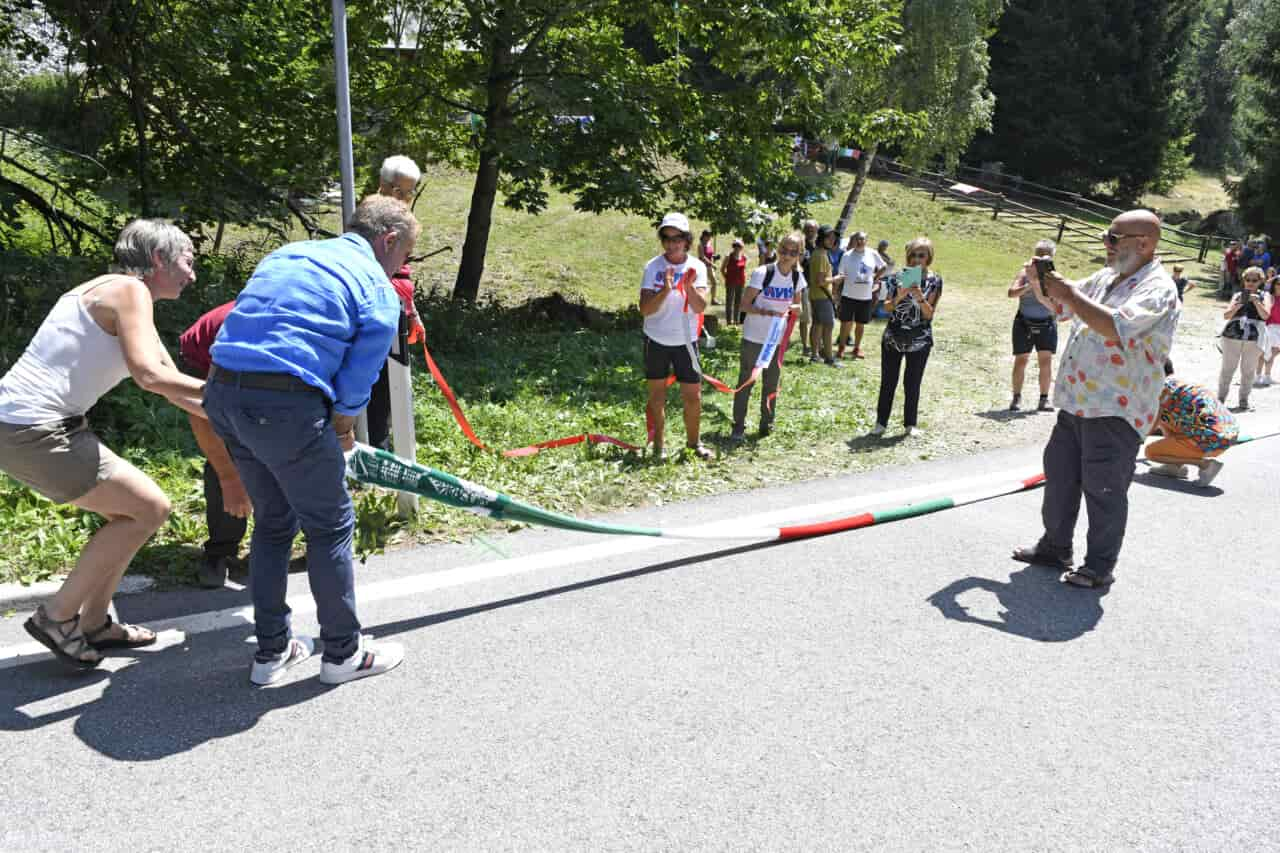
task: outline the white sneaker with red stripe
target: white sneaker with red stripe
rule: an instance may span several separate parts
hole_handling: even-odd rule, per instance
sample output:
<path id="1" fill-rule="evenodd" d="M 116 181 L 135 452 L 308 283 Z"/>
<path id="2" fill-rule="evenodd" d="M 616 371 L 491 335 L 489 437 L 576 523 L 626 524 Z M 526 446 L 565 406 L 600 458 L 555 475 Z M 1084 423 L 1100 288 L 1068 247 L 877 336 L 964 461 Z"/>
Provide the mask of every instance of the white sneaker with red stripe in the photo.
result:
<path id="1" fill-rule="evenodd" d="M 284 677 L 287 670 L 311 657 L 314 652 L 314 644 L 311 637 L 291 637 L 284 651 L 274 656 L 256 655 L 251 669 L 250 682 L 257 686 L 267 686 L 275 683 Z"/>
<path id="2" fill-rule="evenodd" d="M 366 677 L 382 674 L 396 667 L 404 660 L 404 647 L 397 642 L 383 641 L 375 642 L 371 635 L 361 634 L 357 651 L 349 658 L 339 663 L 323 662 L 319 678 L 322 683 L 335 685 Z"/>

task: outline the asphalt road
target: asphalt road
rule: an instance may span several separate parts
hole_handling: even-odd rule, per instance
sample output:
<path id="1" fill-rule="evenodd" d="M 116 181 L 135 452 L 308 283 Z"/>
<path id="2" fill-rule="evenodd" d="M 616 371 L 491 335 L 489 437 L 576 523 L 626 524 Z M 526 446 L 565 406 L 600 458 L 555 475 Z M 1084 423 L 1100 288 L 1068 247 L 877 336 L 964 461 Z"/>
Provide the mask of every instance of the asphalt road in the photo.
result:
<path id="1" fill-rule="evenodd" d="M 1131 492 L 1132 513 L 1116 586 L 1104 593 L 1065 588 L 1048 571 L 1011 562 L 1007 552 L 1039 535 L 1039 491 L 842 535 L 783 545 L 725 548 L 532 531 L 378 557 L 359 571 L 365 629 L 407 645 L 407 663 L 388 675 L 335 688 L 320 685 L 314 660 L 274 690 L 249 688 L 250 632 L 244 625 L 193 633 L 163 650 L 121 656 L 90 676 L 66 675 L 50 661 L 0 669 L 0 850 L 371 850 L 421 848 L 462 850 L 763 849 L 826 850 L 1280 850 L 1280 597 L 1274 520 L 1280 501 L 1280 438 L 1231 449 L 1215 487 L 1205 491 L 1140 474 Z M 1039 449 L 1027 448 L 651 509 L 618 518 L 668 525 L 789 511 L 795 522 L 835 499 L 890 494 L 1002 471 L 1036 473 Z M 189 591 L 121 597 L 121 616 L 131 621 L 177 619 L 245 604 L 245 593 Z M 26 643 L 19 618 L 0 621 L 0 647 Z M 306 576 L 294 576 L 291 591 L 306 597 Z"/>

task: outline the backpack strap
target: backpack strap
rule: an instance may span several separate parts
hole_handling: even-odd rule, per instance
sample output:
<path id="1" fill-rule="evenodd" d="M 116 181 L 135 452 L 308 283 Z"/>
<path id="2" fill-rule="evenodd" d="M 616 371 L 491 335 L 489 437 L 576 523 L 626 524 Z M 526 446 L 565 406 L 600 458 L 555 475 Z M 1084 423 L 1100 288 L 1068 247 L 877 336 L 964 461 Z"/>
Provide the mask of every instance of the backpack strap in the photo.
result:
<path id="1" fill-rule="evenodd" d="M 766 290 L 769 286 L 774 276 L 776 263 L 766 265 L 766 273 L 762 283 L 761 291 Z"/>

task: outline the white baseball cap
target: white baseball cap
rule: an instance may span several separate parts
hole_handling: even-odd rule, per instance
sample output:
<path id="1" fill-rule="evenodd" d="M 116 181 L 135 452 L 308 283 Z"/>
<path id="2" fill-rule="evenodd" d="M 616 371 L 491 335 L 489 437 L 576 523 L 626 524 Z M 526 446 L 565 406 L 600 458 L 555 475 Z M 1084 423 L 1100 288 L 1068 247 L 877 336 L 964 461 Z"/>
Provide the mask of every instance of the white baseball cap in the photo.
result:
<path id="1" fill-rule="evenodd" d="M 677 212 L 671 212 L 666 214 L 658 228 L 659 235 L 661 235 L 662 230 L 666 228 L 673 228 L 681 232 L 690 240 L 692 240 L 692 234 L 689 222 L 685 215 Z"/>

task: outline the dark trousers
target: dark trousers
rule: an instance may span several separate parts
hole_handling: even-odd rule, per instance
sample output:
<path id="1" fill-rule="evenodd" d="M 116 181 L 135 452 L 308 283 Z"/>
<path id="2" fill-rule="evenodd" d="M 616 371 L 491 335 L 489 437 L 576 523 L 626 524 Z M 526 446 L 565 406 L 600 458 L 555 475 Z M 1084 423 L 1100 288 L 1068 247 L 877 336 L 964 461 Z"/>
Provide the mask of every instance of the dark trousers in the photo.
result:
<path id="1" fill-rule="evenodd" d="M 904 426 L 912 427 L 918 424 L 918 408 L 921 383 L 932 345 L 917 351 L 904 354 L 895 349 L 882 338 L 881 355 L 881 382 L 877 410 L 877 423 L 888 426 L 903 361 L 906 365 L 903 380 L 905 400 L 904 409 Z"/>
<path id="2" fill-rule="evenodd" d="M 337 663 L 351 656 L 357 649 L 361 627 L 356 615 L 353 568 L 354 508 L 345 484 L 345 459 L 330 421 L 331 406 L 321 392 L 264 390 L 210 381 L 205 387 L 204 406 L 215 432 L 223 439 L 250 497 L 256 522 L 251 539 L 250 572 L 256 634 L 261 654 L 284 652 L 290 635 L 290 609 L 286 602 L 289 559 L 292 543 L 300 528 L 306 534 L 308 576 L 320 623 L 325 660 Z"/>
<path id="3" fill-rule="evenodd" d="M 374 447 L 386 450 L 391 450 L 390 436 L 391 424 L 391 400 L 389 384 L 389 370 L 388 363 L 384 362 L 377 380 L 372 387 L 370 399 L 366 410 L 369 444 Z"/>
<path id="4" fill-rule="evenodd" d="M 744 289 L 744 285 L 732 285 L 726 284 L 725 289 L 725 315 L 727 323 L 732 324 L 736 321 L 740 323 L 741 305 L 741 301 Z"/>
<path id="5" fill-rule="evenodd" d="M 773 360 L 763 371 L 758 384 L 763 384 L 761 402 L 760 426 L 764 428 L 770 427 L 776 414 L 776 394 L 780 381 L 781 367 L 780 358 L 782 347 L 775 349 Z M 763 348 L 763 344 L 742 340 L 740 352 L 740 370 L 737 385 L 742 385 L 749 377 Z M 733 429 L 738 430 L 744 429 L 747 410 L 754 385 L 735 393 L 733 405 Z"/>
<path id="6" fill-rule="evenodd" d="M 1117 562 L 1127 524 L 1128 503 L 1127 492 L 1133 477 L 1136 458 L 1142 442 L 1138 432 L 1120 417 L 1083 418 L 1061 410 L 1042 458 L 1046 479 L 1042 510 L 1045 532 L 1037 547 L 1039 551 L 1071 561 L 1074 531 L 1083 495 L 1088 517 L 1086 565 L 1089 573 L 1100 577 L 1112 572 Z"/>
<path id="7" fill-rule="evenodd" d="M 203 472 L 204 495 L 206 502 L 206 517 L 209 536 L 204 545 L 205 558 L 236 558 L 247 528 L 247 519 L 232 516 L 225 511 L 220 481 L 212 466 L 206 460 Z"/>

